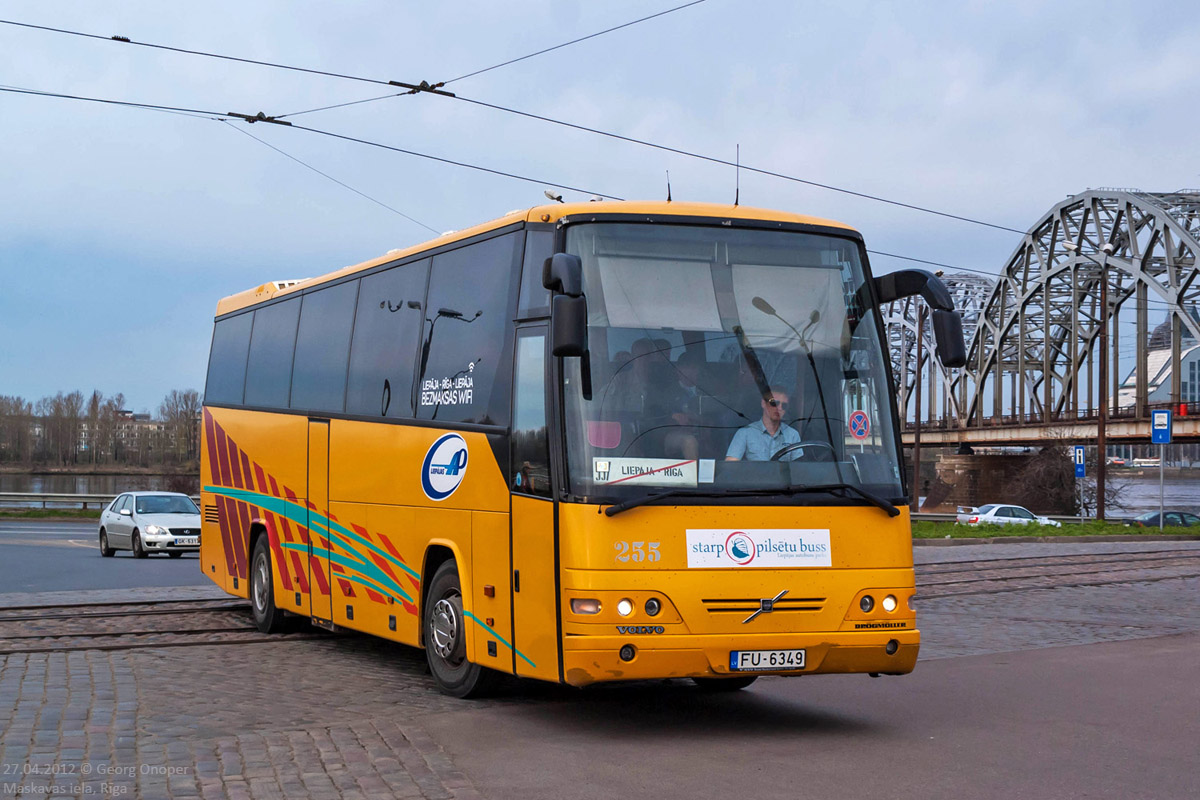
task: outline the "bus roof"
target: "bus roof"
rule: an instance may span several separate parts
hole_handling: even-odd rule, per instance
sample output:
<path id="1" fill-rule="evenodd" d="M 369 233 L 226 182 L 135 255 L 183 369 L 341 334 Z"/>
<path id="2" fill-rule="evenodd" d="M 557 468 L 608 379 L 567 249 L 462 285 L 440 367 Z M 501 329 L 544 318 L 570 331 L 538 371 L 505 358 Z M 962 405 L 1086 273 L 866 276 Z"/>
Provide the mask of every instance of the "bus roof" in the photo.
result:
<path id="1" fill-rule="evenodd" d="M 836 221 L 784 212 L 750 207 L 705 203 L 650 201 L 605 201 L 601 202 L 555 203 L 511 212 L 501 217 L 466 229 L 448 232 L 436 238 L 405 248 L 391 251 L 379 257 L 312 278 L 269 281 L 256 287 L 224 298 L 218 302 L 216 317 L 340 277 L 388 263 L 438 247 L 521 222 L 554 224 L 564 217 L 595 215 L 643 215 L 756 220 L 812 225 L 853 231 L 852 227 Z"/>

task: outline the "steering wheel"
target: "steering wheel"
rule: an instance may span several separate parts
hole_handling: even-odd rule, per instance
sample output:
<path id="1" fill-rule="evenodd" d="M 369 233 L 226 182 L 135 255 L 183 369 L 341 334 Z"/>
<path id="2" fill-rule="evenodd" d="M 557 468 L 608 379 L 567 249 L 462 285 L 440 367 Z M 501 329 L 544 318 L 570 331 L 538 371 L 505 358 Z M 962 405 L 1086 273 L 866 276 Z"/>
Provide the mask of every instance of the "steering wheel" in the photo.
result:
<path id="1" fill-rule="evenodd" d="M 829 442 L 814 440 L 807 440 L 791 444 L 785 446 L 771 456 L 770 461 L 774 462 L 779 461 L 786 455 L 792 452 L 808 447 L 821 447 L 826 448 L 829 452 L 830 456 L 829 460 L 836 461 L 836 452 L 833 446 Z"/>

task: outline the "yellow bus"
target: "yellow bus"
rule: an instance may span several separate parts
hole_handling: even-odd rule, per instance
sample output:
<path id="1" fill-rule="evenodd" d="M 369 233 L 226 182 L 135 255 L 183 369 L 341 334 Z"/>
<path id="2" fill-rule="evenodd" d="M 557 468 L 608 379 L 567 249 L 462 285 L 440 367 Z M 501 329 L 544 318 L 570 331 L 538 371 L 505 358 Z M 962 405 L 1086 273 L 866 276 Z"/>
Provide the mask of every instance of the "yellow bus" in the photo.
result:
<path id="1" fill-rule="evenodd" d="M 942 360 L 962 363 L 961 325 L 939 280 L 917 269 L 872 279 L 861 235 L 837 222 L 745 207 L 663 202 L 596 202 L 536 207 L 317 278 L 269 283 L 222 300 L 217 307 L 203 409 L 201 569 L 228 593 L 249 599 L 259 629 L 276 632 L 298 618 L 329 629 L 352 629 L 423 648 L 440 690 L 460 698 L 483 692 L 500 673 L 582 686 L 603 681 L 689 677 L 706 690 L 737 690 L 763 674 L 909 673 L 918 654 L 907 494 L 890 372 L 878 306 L 920 291 L 932 305 Z"/>

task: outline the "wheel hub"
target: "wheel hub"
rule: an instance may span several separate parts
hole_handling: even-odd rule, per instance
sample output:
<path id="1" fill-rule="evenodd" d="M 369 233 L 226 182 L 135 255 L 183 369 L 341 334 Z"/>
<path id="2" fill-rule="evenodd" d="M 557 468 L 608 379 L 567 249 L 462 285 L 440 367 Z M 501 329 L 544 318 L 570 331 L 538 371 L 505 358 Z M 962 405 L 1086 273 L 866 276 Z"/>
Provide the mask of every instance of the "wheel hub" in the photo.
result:
<path id="1" fill-rule="evenodd" d="M 269 580 L 269 573 L 265 559 L 260 556 L 255 565 L 256 579 L 253 586 L 253 601 L 256 610 L 260 612 L 264 611 L 266 607 L 266 597 L 267 591 L 266 587 Z"/>
<path id="2" fill-rule="evenodd" d="M 436 603 L 433 609 L 431 638 L 433 647 L 438 656 L 447 661 L 452 661 L 458 646 L 461 627 L 461 614 L 450 598 L 443 598 Z"/>

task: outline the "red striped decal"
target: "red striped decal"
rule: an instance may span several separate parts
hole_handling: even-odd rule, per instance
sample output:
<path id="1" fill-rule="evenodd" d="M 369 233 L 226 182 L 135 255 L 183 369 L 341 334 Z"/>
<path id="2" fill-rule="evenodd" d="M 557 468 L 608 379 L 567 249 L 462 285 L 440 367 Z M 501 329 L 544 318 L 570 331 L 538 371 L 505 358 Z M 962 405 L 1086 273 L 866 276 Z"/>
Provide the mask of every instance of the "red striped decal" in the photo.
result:
<path id="1" fill-rule="evenodd" d="M 216 440 L 219 458 L 220 478 L 220 484 L 227 487 L 231 486 L 231 475 L 229 467 L 228 444 L 226 435 L 222 427 L 214 421 Z"/>
<path id="2" fill-rule="evenodd" d="M 221 482 L 217 449 L 217 444 L 214 426 L 214 420 L 210 412 L 206 408 L 204 415 L 207 448 L 210 464 L 210 478 L 214 484 L 220 484 Z"/>
<path id="3" fill-rule="evenodd" d="M 244 450 L 238 450 L 242 466 L 242 473 L 247 489 L 255 490 L 253 475 L 248 457 Z"/>
<path id="4" fill-rule="evenodd" d="M 226 564 L 227 575 L 232 577 L 235 573 L 235 562 L 233 554 L 232 542 L 233 534 L 232 528 L 236 521 L 236 516 L 233 508 L 234 502 L 224 497 L 218 497 L 217 501 L 219 509 L 220 519 L 219 528 L 221 532 L 224 556 Z"/>
<path id="5" fill-rule="evenodd" d="M 274 516 L 268 512 L 264 516 L 276 571 L 280 574 L 281 582 L 284 588 L 291 591 L 293 587 L 286 561 L 280 543 L 279 535 L 277 531 Z"/>
<path id="6" fill-rule="evenodd" d="M 315 556 L 310 556 L 310 563 L 313 580 L 321 595 L 330 595 L 330 588 L 325 576 L 323 566 L 320 560 Z"/>
<path id="7" fill-rule="evenodd" d="M 244 488 L 239 464 L 240 456 L 240 450 L 232 438 L 227 436 L 228 446 L 228 450 L 232 483 L 235 488 Z"/>
<path id="8" fill-rule="evenodd" d="M 403 557 L 392 545 L 387 536 L 380 534 L 378 538 L 391 555 L 402 563 L 407 564 L 407 562 Z M 407 572 L 406 576 L 414 588 L 419 588 L 419 581 Z"/>
<path id="9" fill-rule="evenodd" d="M 256 461 L 253 465 L 254 472 L 257 478 L 258 491 L 263 494 L 270 494 L 269 490 L 263 469 Z"/>
<path id="10" fill-rule="evenodd" d="M 341 578 L 337 578 L 337 582 L 341 588 L 344 597 L 353 598 L 356 596 L 351 583 Z"/>
<path id="11" fill-rule="evenodd" d="M 385 597 L 377 592 L 369 588 L 366 588 L 366 594 L 368 595 L 369 599 L 376 603 L 381 604 L 387 603 Z"/>
<path id="12" fill-rule="evenodd" d="M 236 504 L 241 526 L 240 534 L 234 538 L 234 551 L 239 577 L 248 578 L 247 549 L 250 532 L 251 507 L 239 500 Z"/>
<path id="13" fill-rule="evenodd" d="M 305 571 L 299 553 L 295 551 L 288 551 L 291 560 L 301 592 L 307 594 L 310 590 Z"/>

